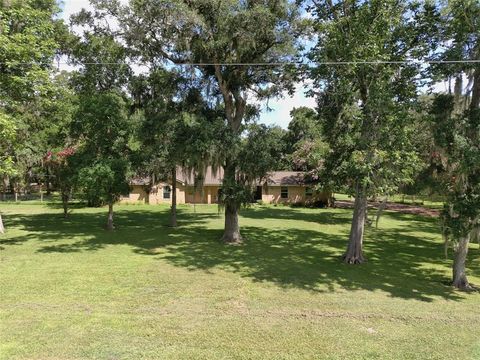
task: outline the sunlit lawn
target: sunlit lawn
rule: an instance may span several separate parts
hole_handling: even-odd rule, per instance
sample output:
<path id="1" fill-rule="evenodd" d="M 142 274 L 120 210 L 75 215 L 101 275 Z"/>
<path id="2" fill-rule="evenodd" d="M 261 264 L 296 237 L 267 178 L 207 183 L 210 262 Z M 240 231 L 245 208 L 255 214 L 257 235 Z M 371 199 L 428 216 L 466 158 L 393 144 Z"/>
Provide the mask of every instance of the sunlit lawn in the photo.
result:
<path id="1" fill-rule="evenodd" d="M 180 207 L 178 230 L 168 228 L 168 208 L 160 206 L 117 206 L 117 230 L 112 233 L 104 232 L 105 209 L 75 208 L 69 220 L 62 219 L 58 206 L 0 204 L 8 232 L 0 238 L 0 359 L 389 359 L 459 359 L 480 358 L 480 293 L 467 294 L 453 291 L 447 284 L 451 262 L 445 259 L 436 219 L 387 212 L 380 222 L 379 229 L 367 229 L 365 248 L 369 263 L 361 266 L 346 266 L 338 260 L 346 244 L 351 211 L 338 209 L 304 209 L 284 207 L 255 207 L 242 212 L 241 222 L 245 243 L 241 246 L 227 246 L 220 243 L 223 216 L 212 206 Z M 480 259 L 478 245 L 472 245 L 468 267 L 471 282 L 480 285 Z"/>

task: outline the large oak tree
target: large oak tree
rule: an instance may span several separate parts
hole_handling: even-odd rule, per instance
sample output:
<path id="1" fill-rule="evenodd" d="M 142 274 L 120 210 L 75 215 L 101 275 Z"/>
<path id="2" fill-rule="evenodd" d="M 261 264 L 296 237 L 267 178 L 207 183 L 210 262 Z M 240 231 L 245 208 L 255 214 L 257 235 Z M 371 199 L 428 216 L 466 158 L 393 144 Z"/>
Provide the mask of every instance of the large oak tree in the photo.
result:
<path id="1" fill-rule="evenodd" d="M 290 73 L 285 68 L 276 64 L 295 60 L 298 53 L 297 45 L 301 28 L 300 13 L 295 2 L 287 0 L 257 0 L 253 1 L 227 0 L 176 0 L 172 1 L 158 0 L 133 0 L 126 6 L 120 6 L 117 1 L 104 0 L 95 2 L 98 13 L 107 13 L 117 18 L 123 38 L 142 60 L 147 64 L 169 62 L 175 64 L 189 64 L 195 74 L 211 83 L 205 91 L 213 98 L 221 99 L 225 120 L 231 138 L 239 139 L 246 121 L 255 109 L 254 102 L 278 94 L 292 85 Z M 229 244 L 242 241 L 238 219 L 238 211 L 242 201 L 243 187 L 238 181 L 238 153 L 232 147 L 225 151 L 223 165 L 224 171 L 223 190 L 225 210 L 225 228 L 223 240 Z M 256 63 L 269 65 L 255 66 Z"/>
<path id="2" fill-rule="evenodd" d="M 443 232 L 447 243 L 453 243 L 455 256 L 453 264 L 452 283 L 456 288 L 467 290 L 471 288 L 467 277 L 466 266 L 469 243 L 476 238 L 480 239 L 480 65 L 477 61 L 480 57 L 480 5 L 477 1 L 463 0 L 453 0 L 444 4 L 437 9 L 441 21 L 434 23 L 438 28 L 437 36 L 432 37 L 433 48 L 438 50 L 432 52 L 432 60 L 452 61 L 456 63 L 436 64 L 430 68 L 432 77 L 437 80 L 454 79 L 454 87 L 450 94 L 440 94 L 436 96 L 431 109 L 435 142 L 445 172 L 444 187 L 447 199 L 443 213 Z"/>

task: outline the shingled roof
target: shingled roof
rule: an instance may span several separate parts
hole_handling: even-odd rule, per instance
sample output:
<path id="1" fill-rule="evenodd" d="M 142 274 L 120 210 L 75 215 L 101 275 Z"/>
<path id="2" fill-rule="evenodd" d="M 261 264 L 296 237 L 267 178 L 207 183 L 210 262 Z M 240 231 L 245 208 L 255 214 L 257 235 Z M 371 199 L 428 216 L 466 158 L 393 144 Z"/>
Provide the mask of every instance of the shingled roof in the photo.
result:
<path id="1" fill-rule="evenodd" d="M 272 186 L 305 185 L 305 173 L 292 171 L 273 171 L 268 174 L 267 179 L 267 185 Z M 224 173 L 223 167 L 219 167 L 215 173 L 209 165 L 206 171 L 203 183 L 206 186 L 218 186 L 222 184 Z M 194 185 L 194 174 L 192 170 L 190 173 L 184 171 L 180 166 L 177 170 L 177 181 L 189 185 Z M 149 184 L 150 180 L 148 177 L 139 177 L 131 180 L 130 185 L 145 185 Z"/>
<path id="2" fill-rule="evenodd" d="M 275 171 L 270 173 L 267 179 L 267 184 L 271 186 L 296 185 L 305 185 L 305 175 L 303 172 L 285 171 Z"/>

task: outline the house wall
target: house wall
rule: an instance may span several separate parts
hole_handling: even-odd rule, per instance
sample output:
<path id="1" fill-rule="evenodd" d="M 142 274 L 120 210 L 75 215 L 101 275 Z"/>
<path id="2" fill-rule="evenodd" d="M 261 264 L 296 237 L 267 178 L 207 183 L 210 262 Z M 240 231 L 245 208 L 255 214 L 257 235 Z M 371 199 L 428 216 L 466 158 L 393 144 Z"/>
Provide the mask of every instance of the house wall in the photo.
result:
<path id="1" fill-rule="evenodd" d="M 144 186 L 138 185 L 132 185 L 131 190 L 129 195 L 120 199 L 120 203 L 139 203 L 137 202 L 152 204 L 171 204 L 172 200 L 172 193 L 169 199 L 163 199 L 163 186 L 171 186 L 170 184 L 162 182 L 153 187 L 148 197 Z M 185 204 L 185 187 L 181 183 L 177 183 L 177 187 L 176 191 L 177 197 L 177 204 Z"/>
<path id="2" fill-rule="evenodd" d="M 146 200 L 147 194 L 144 189 L 143 186 L 139 185 L 132 185 L 131 188 L 130 192 L 128 196 L 122 196 L 120 200 L 120 203 L 136 203 L 140 202 L 144 203 Z"/>
<path id="3" fill-rule="evenodd" d="M 199 190 L 195 193 L 193 186 L 189 186 L 186 190 L 185 201 L 187 203 L 200 203 L 209 204 L 218 203 L 218 194 L 219 186 L 207 186 L 209 185 L 203 187 L 203 191 Z"/>
<path id="4" fill-rule="evenodd" d="M 306 187 L 297 185 L 298 186 L 287 186 L 288 190 L 288 198 L 282 199 L 281 196 L 281 186 L 270 186 L 262 188 L 262 201 L 266 203 L 271 203 L 275 204 L 280 203 L 288 204 L 297 203 L 303 203 L 311 201 L 327 201 L 329 197 L 329 193 L 321 193 L 313 194 L 313 196 L 307 198 L 305 194 Z"/>
<path id="5" fill-rule="evenodd" d="M 268 186 L 266 189 L 265 186 L 262 190 L 262 201 L 266 203 L 299 203 L 305 201 L 305 187 L 299 186 L 287 186 L 288 190 L 288 198 L 282 199 L 281 196 L 281 186 Z"/>
<path id="6" fill-rule="evenodd" d="M 275 204 L 280 203 L 288 204 L 297 203 L 303 203 L 311 201 L 319 200 L 327 202 L 330 195 L 327 193 L 319 193 L 309 198 L 305 198 L 305 186 L 288 186 L 288 199 L 281 199 L 281 186 L 269 186 L 262 188 L 262 202 Z M 203 192 L 197 191 L 194 195 L 193 186 L 187 187 L 177 182 L 177 204 L 193 203 L 202 204 L 211 204 L 218 203 L 218 191 L 221 186 L 203 186 Z M 147 194 L 143 186 L 137 185 L 131 186 L 131 191 L 128 197 L 124 197 L 119 201 L 122 203 L 148 203 L 153 205 L 158 204 L 171 204 L 172 196 L 168 199 L 163 199 L 163 187 L 169 185 L 168 183 L 159 183 L 151 192 L 147 200 Z"/>
<path id="7" fill-rule="evenodd" d="M 161 182 L 154 187 L 150 193 L 149 200 L 149 204 L 155 205 L 156 204 L 172 204 L 172 193 L 169 199 L 163 199 L 163 188 L 166 186 L 170 186 L 171 189 L 171 184 L 163 182 Z M 185 188 L 182 184 L 177 182 L 176 186 L 177 204 L 185 204 Z"/>

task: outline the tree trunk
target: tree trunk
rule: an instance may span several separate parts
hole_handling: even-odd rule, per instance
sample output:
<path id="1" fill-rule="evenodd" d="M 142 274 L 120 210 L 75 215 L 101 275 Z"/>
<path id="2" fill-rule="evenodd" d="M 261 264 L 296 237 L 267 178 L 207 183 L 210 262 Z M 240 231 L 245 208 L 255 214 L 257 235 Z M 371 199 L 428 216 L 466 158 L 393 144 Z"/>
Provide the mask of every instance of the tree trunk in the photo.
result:
<path id="1" fill-rule="evenodd" d="M 68 216 L 68 207 L 69 195 L 64 193 L 62 193 L 62 197 L 63 213 L 64 218 L 67 218 Z"/>
<path id="2" fill-rule="evenodd" d="M 171 218 L 171 226 L 173 227 L 177 227 L 177 209 L 176 182 L 176 167 L 174 166 L 172 170 L 172 191 Z"/>
<path id="3" fill-rule="evenodd" d="M 3 223 L 2 216 L 0 213 L 0 234 L 2 234 L 6 231 L 5 230 Z"/>
<path id="4" fill-rule="evenodd" d="M 375 221 L 375 225 L 378 230 L 378 226 L 380 218 L 387 205 L 387 197 L 385 197 L 385 198 L 379 206 L 377 212 Z"/>
<path id="5" fill-rule="evenodd" d="M 343 257 L 345 263 L 352 264 L 359 264 L 365 262 L 366 260 L 363 256 L 363 237 L 365 224 L 365 220 L 367 207 L 367 201 L 366 196 L 362 194 L 357 191 L 356 198 L 355 196 L 354 210 L 351 228 L 347 250 Z"/>
<path id="6" fill-rule="evenodd" d="M 8 176 L 4 176 L 3 179 L 3 201 L 6 201 L 7 199 L 7 192 L 10 186 L 10 181 Z"/>
<path id="7" fill-rule="evenodd" d="M 475 71 L 473 78 L 472 96 L 471 100 L 470 107 L 471 110 L 475 110 L 479 108 L 480 106 L 480 70 L 477 68 Z"/>
<path id="8" fill-rule="evenodd" d="M 225 204 L 225 222 L 224 233 L 222 239 L 225 243 L 233 244 L 237 244 L 242 242 L 242 237 L 240 233 L 238 218 L 238 206 L 236 201 L 229 196 Z M 226 164 L 224 171 L 224 182 L 226 179 L 226 184 L 233 184 L 236 180 L 236 167 L 234 163 L 227 159 Z M 224 191 L 231 191 L 228 189 L 224 189 Z M 235 194 L 228 194 L 233 196 L 234 198 Z"/>
<path id="9" fill-rule="evenodd" d="M 48 165 L 46 168 L 46 194 L 47 196 L 51 195 L 50 177 L 49 169 Z"/>
<path id="10" fill-rule="evenodd" d="M 107 225 L 106 229 L 110 231 L 114 230 L 113 215 L 113 203 L 109 203 L 108 208 L 108 214 Z"/>
<path id="11" fill-rule="evenodd" d="M 460 238 L 457 245 L 455 249 L 455 254 L 453 266 L 453 286 L 461 290 L 468 290 L 472 288 L 469 283 L 466 275 L 465 268 L 468 250 L 468 247 L 470 239 L 470 235 Z"/>
<path id="12" fill-rule="evenodd" d="M 224 233 L 222 239 L 225 243 L 233 244 L 237 244 L 242 242 L 242 237 L 240 233 L 238 218 L 238 208 L 230 204 L 226 204 L 225 209 L 225 224 Z"/>

